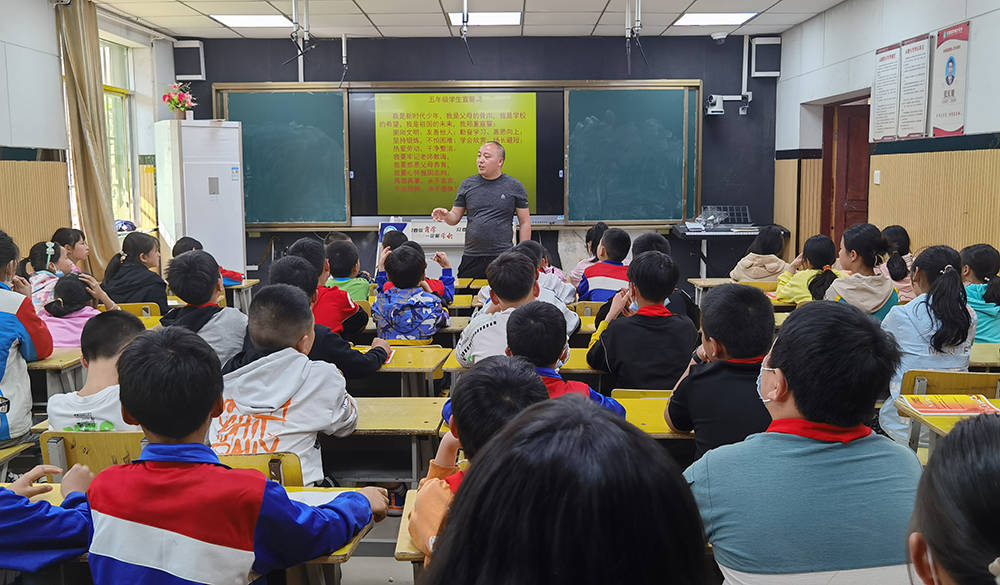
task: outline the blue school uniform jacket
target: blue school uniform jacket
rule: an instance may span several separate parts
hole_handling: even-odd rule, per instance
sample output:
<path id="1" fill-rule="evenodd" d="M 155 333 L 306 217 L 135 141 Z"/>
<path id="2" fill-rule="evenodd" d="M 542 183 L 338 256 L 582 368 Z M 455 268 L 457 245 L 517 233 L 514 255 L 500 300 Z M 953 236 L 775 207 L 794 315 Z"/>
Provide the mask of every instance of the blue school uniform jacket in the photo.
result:
<path id="1" fill-rule="evenodd" d="M 30 298 L 13 291 L 4 283 L 0 283 L 0 442 L 25 435 L 30 431 L 32 398 L 26 362 L 45 358 L 52 354 L 53 344 L 50 332 L 36 313 Z"/>

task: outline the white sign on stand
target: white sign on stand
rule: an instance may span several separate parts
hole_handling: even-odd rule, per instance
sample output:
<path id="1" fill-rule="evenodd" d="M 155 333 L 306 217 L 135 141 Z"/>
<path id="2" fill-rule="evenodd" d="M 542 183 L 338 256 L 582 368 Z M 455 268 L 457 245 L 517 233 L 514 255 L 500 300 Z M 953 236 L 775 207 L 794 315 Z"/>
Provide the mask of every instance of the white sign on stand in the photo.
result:
<path id="1" fill-rule="evenodd" d="M 428 219 L 415 219 L 403 222 L 382 222 L 379 226 L 379 243 L 386 231 L 397 230 L 402 232 L 411 240 L 419 244 L 424 248 L 425 256 L 428 265 L 426 275 L 431 278 L 439 278 L 441 274 L 441 267 L 432 259 L 435 252 L 443 252 L 447 254 L 453 270 L 453 274 L 457 274 L 457 270 L 461 260 L 465 242 L 465 233 L 467 221 L 463 218 L 458 224 L 451 226 L 444 222 L 439 222 Z"/>

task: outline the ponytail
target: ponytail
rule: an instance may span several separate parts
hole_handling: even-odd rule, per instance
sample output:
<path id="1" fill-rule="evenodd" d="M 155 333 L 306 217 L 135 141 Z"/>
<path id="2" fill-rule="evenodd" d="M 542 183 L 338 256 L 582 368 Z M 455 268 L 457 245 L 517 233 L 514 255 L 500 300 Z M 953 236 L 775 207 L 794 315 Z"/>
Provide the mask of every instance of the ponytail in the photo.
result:
<path id="1" fill-rule="evenodd" d="M 159 247 L 159 243 L 157 239 L 147 234 L 140 232 L 132 232 L 123 240 L 121 252 L 114 255 L 109 262 L 105 272 L 103 282 L 106 283 L 116 275 L 124 263 L 140 263 L 140 256 L 143 254 L 149 254 Z"/>
<path id="2" fill-rule="evenodd" d="M 17 263 L 15 273 L 16 275 L 26 279 L 27 279 L 31 276 L 27 271 L 27 266 L 29 263 L 29 258 L 25 258 Z"/>
<path id="3" fill-rule="evenodd" d="M 881 263 L 889 248 L 888 243 L 876 226 L 868 223 L 852 225 L 843 233 L 844 247 L 847 252 L 854 251 L 859 255 L 863 264 L 871 270 Z"/>
<path id="4" fill-rule="evenodd" d="M 890 255 L 886 263 L 890 277 L 894 281 L 900 281 L 907 277 L 909 273 L 909 268 L 902 257 L 910 253 L 910 239 L 908 233 L 902 226 L 896 225 L 891 225 L 883 229 L 881 233 L 882 237 L 885 242 Z"/>
<path id="5" fill-rule="evenodd" d="M 54 317 L 64 317 L 81 309 L 86 306 L 91 305 L 94 299 L 87 289 L 87 285 L 75 273 L 59 278 L 53 290 L 53 300 L 44 306 L 45 310 Z"/>
<path id="6" fill-rule="evenodd" d="M 998 274 L 1000 270 L 1000 253 L 992 246 L 988 244 L 977 244 L 964 248 L 961 252 L 962 265 L 969 267 L 977 279 L 988 284 L 983 298 L 985 302 L 1000 305 L 1000 278 Z"/>
<path id="7" fill-rule="evenodd" d="M 923 251 L 914 262 L 914 271 L 919 269 L 926 278 L 929 286 L 927 309 L 930 316 L 940 324 L 932 337 L 931 344 L 936 351 L 942 352 L 945 348 L 962 344 L 967 340 L 972 318 L 968 312 L 966 292 L 961 277 L 961 259 L 959 253 L 949 246 L 933 246 Z"/>
<path id="8" fill-rule="evenodd" d="M 49 270 L 49 264 L 57 262 L 60 260 L 64 252 L 62 247 L 51 241 L 35 243 L 30 249 L 28 255 L 17 265 L 17 275 L 28 279 L 27 265 L 30 263 L 34 272 L 45 271 Z"/>
<path id="9" fill-rule="evenodd" d="M 814 300 L 822 300 L 829 287 L 837 277 L 836 273 L 829 267 L 835 262 L 837 252 L 836 247 L 831 238 L 825 235 L 816 235 L 809 238 L 804 244 L 802 252 L 804 259 L 808 261 L 811 267 L 821 271 L 809 280 L 808 288 Z"/>

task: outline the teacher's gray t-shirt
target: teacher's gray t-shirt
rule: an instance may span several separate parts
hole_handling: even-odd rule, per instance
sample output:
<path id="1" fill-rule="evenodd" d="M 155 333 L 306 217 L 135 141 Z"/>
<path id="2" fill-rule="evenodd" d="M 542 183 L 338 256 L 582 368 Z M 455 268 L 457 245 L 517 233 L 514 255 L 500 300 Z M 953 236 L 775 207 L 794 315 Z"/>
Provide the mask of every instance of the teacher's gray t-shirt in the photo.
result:
<path id="1" fill-rule="evenodd" d="M 516 209 L 528 209 L 527 193 L 520 181 L 503 173 L 497 179 L 489 180 L 477 174 L 464 180 L 459 187 L 454 205 L 466 209 L 467 222 L 464 255 L 471 256 L 496 256 L 510 249 L 513 237 L 512 218 L 516 213 Z"/>

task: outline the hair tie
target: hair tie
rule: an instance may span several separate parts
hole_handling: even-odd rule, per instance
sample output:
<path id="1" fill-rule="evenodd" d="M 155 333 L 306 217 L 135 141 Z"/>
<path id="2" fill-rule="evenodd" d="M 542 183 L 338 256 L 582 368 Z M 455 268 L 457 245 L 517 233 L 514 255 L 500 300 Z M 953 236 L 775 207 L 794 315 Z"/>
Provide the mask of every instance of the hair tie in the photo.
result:
<path id="1" fill-rule="evenodd" d="M 832 269 L 831 265 L 824 265 L 822 268 L 822 272 L 824 272 L 832 270 Z"/>
<path id="2" fill-rule="evenodd" d="M 1000 584 L 1000 557 L 992 561 L 988 566 L 988 571 L 994 578 L 995 583 Z"/>
<path id="3" fill-rule="evenodd" d="M 123 251 L 123 252 L 120 253 L 120 263 L 124 263 L 127 257 L 127 253 Z"/>
<path id="4" fill-rule="evenodd" d="M 46 262 L 46 270 L 48 265 L 51 261 L 51 259 L 55 252 L 55 244 L 49 240 L 46 244 L 46 255 L 47 253 Z"/>
<path id="5" fill-rule="evenodd" d="M 948 263 L 939 273 L 943 275 L 950 270 L 955 272 L 955 267 L 949 264 Z"/>
<path id="6" fill-rule="evenodd" d="M 990 282 L 993 277 L 997 275 L 993 275 L 991 276 L 987 276 L 983 277 L 983 280 L 986 282 Z"/>
<path id="7" fill-rule="evenodd" d="M 62 298 L 61 297 L 57 297 L 55 300 L 59 302 L 61 306 L 64 306 L 64 302 Z"/>

